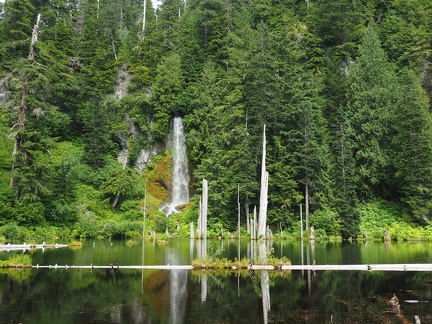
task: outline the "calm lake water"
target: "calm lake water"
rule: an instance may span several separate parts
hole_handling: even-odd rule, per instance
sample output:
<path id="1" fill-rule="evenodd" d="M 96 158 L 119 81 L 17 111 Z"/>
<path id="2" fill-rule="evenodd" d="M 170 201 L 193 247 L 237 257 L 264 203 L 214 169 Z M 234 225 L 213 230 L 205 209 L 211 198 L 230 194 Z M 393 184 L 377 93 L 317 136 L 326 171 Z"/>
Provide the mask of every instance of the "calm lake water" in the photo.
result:
<path id="1" fill-rule="evenodd" d="M 144 265 L 172 264 L 189 265 L 199 252 L 198 242 L 185 239 L 170 239 L 167 244 L 161 245 L 146 241 L 143 248 L 141 240 L 132 245 L 122 241 L 86 241 L 82 247 L 39 250 L 30 252 L 34 265 L 96 265 L 121 264 L 118 272 L 99 269 L 55 269 L 3 270 L 0 274 L 0 323 L 232 323 L 414 323 L 414 316 L 418 315 L 422 323 L 432 323 L 432 272 L 332 271 L 258 271 L 224 272 L 176 270 L 122 270 L 121 265 L 141 265 L 144 261 Z M 288 256 L 294 264 L 311 264 L 315 259 L 317 264 L 432 263 L 432 243 L 410 242 L 385 244 L 380 242 L 343 244 L 327 242 L 304 243 L 287 241 L 276 241 L 268 244 L 267 248 L 276 257 Z M 237 240 L 207 241 L 208 254 L 231 259 L 248 256 L 253 249 L 247 240 L 240 241 L 240 248 Z M 399 306 L 388 304 L 394 293 L 399 300 Z M 6 259 L 14 253 L 23 252 L 0 252 L 0 259 Z"/>

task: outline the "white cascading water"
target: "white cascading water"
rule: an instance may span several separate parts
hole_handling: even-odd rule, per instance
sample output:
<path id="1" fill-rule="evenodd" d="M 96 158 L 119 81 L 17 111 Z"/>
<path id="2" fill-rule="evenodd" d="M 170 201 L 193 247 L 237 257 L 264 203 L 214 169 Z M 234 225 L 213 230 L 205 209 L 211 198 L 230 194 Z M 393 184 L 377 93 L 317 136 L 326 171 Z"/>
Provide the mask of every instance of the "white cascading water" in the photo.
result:
<path id="1" fill-rule="evenodd" d="M 175 208 L 178 206 L 189 202 L 189 182 L 188 161 L 186 151 L 186 138 L 183 127 L 182 118 L 180 117 L 174 117 L 172 124 L 171 140 L 170 144 L 173 151 L 173 162 L 172 185 L 172 197 L 170 203 L 162 209 L 168 216 L 179 211 Z"/>

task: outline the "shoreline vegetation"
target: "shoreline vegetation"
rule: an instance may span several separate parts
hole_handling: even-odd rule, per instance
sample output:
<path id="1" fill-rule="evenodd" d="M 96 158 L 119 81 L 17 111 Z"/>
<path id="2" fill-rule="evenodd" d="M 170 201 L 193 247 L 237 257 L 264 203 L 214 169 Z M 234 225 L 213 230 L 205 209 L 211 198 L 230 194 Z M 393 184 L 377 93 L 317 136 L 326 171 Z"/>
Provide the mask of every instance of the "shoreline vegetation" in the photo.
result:
<path id="1" fill-rule="evenodd" d="M 78 248 L 84 239 L 110 239 L 131 241 L 140 240 L 144 237 L 147 240 L 163 244 L 171 238 L 189 238 L 191 221 L 196 226 L 196 214 L 195 205 L 192 201 L 188 207 L 166 218 L 165 214 L 155 217 L 148 215 L 145 220 L 145 226 L 143 230 L 143 220 L 142 215 L 134 220 L 124 219 L 125 215 L 119 214 L 110 218 L 95 215 L 89 218 L 84 218 L 73 224 L 53 225 L 47 223 L 36 226 L 30 226 L 13 222 L 4 223 L 0 228 L 0 244 L 24 244 L 35 244 L 42 241 L 52 244 L 66 242 Z M 432 241 L 432 224 L 421 225 L 412 221 L 407 214 L 382 200 L 376 200 L 372 202 L 360 204 L 357 211 L 360 216 L 359 231 L 356 236 L 344 241 L 350 242 L 381 241 L 385 240 L 400 241 Z M 332 211 L 320 211 L 310 215 L 309 226 L 314 228 L 314 241 L 343 242 L 338 221 Z M 219 221 L 211 220 L 208 225 L 207 238 L 212 239 L 248 240 L 251 236 L 247 231 L 245 216 L 241 214 L 240 231 L 240 236 L 236 227 L 230 228 Z M 302 240 L 310 240 L 311 230 L 300 231 L 300 216 L 297 221 L 285 224 L 270 224 L 271 240 L 299 240 L 302 233 Z"/>
<path id="2" fill-rule="evenodd" d="M 79 237 L 71 236 L 70 230 L 66 228 L 60 228 L 52 226 L 44 227 L 36 227 L 32 229 L 12 224 L 17 233 L 8 233 L 5 229 L 12 225 L 0 226 L 0 245 L 11 244 L 28 245 L 27 249 L 36 248 L 37 244 L 35 242 L 43 240 L 51 242 L 45 245 L 53 246 L 60 241 L 69 241 L 68 245 L 75 247 L 79 247 L 83 244 L 81 240 L 90 239 L 96 239 L 101 240 L 105 239 L 126 240 L 130 244 L 134 244 L 134 240 L 142 240 L 142 234 L 137 232 L 133 232 L 112 236 L 99 234 L 95 236 L 87 236 Z M 382 241 L 409 241 L 428 242 L 432 241 L 432 230 L 431 226 L 426 227 L 417 227 L 406 224 L 395 224 L 389 229 L 390 237 L 385 239 L 384 234 L 386 230 L 382 230 L 381 235 L 369 235 L 365 232 L 362 236 L 343 240 L 341 236 L 333 235 L 320 234 L 320 231 L 315 231 L 314 241 L 349 242 Z M 237 231 L 221 233 L 217 233 L 210 231 L 207 238 L 213 240 L 251 240 L 250 236 L 243 227 L 239 238 Z M 146 233 L 145 238 L 148 241 L 154 241 L 160 244 L 166 243 L 171 238 L 189 238 L 189 235 L 180 235 L 176 232 L 170 233 L 158 233 L 153 231 Z M 286 231 L 276 233 L 266 240 L 290 240 L 294 241 L 298 240 L 309 241 L 311 240 L 309 231 L 304 231 L 302 239 L 299 233 L 290 233 Z M 198 240 L 201 238 L 193 238 Z"/>
<path id="3" fill-rule="evenodd" d="M 132 240 L 143 239 L 143 214 L 130 219 L 128 215 L 120 212 L 106 215 L 102 211 L 91 216 L 80 218 L 76 223 L 60 224 L 56 225 L 45 223 L 35 226 L 13 222 L 5 222 L 0 227 L 0 244 L 9 243 L 21 244 L 25 242 L 30 243 L 45 241 L 49 243 L 54 243 L 62 241 L 79 242 L 84 239 L 111 239 Z M 387 230 L 392 241 L 432 241 L 432 224 L 422 225 L 413 221 L 407 213 L 382 200 L 375 200 L 370 202 L 360 204 L 356 212 L 360 215 L 359 231 L 356 236 L 345 240 L 347 242 L 384 240 L 384 235 Z M 196 229 L 197 207 L 195 202 L 191 202 L 178 213 L 173 214 L 168 217 L 160 211 L 147 215 L 145 221 L 145 240 L 153 240 L 162 244 L 170 238 L 190 238 L 190 225 L 192 221 Z M 342 241 L 339 221 L 333 211 L 319 211 L 311 214 L 309 218 L 309 227 L 314 226 L 314 240 L 319 241 Z M 269 223 L 273 240 L 299 240 L 301 235 L 300 214 L 296 222 Z M 226 225 L 221 221 L 213 218 L 208 220 L 207 239 L 239 239 L 237 227 Z M 250 239 L 247 229 L 245 215 L 240 215 L 240 239 Z M 302 240 L 310 240 L 310 230 L 304 229 Z"/>

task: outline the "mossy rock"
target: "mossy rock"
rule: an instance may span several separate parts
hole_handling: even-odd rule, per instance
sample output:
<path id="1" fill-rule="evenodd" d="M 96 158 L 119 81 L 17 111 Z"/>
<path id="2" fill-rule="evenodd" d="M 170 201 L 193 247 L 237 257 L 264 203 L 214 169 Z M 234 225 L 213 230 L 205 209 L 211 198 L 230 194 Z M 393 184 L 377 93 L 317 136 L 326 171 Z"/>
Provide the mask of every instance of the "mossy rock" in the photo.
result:
<path id="1" fill-rule="evenodd" d="M 146 174 L 147 180 L 147 190 L 152 196 L 161 201 L 168 201 L 172 198 L 170 197 L 172 188 L 172 155 L 164 155 L 162 158 L 154 160 L 148 170 Z"/>

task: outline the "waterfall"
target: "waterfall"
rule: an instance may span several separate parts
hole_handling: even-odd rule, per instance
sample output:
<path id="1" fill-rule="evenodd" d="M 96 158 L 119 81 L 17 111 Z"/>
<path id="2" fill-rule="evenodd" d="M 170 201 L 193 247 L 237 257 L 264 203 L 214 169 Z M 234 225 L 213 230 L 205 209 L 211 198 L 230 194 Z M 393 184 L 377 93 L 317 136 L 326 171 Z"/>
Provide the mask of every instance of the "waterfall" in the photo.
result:
<path id="1" fill-rule="evenodd" d="M 172 190 L 172 197 L 170 203 L 161 209 L 168 215 L 177 212 L 176 207 L 189 202 L 189 182 L 188 161 L 186 151 L 186 140 L 181 117 L 174 117 L 172 124 L 172 128 L 170 144 L 173 154 Z"/>
<path id="2" fill-rule="evenodd" d="M 173 147 L 173 180 L 172 199 L 171 204 L 176 206 L 182 204 L 189 202 L 189 183 L 188 162 L 186 152 L 186 146 L 185 142 L 186 138 L 184 133 L 182 119 L 179 117 L 175 117 L 173 121 L 173 141 L 172 145 Z"/>

